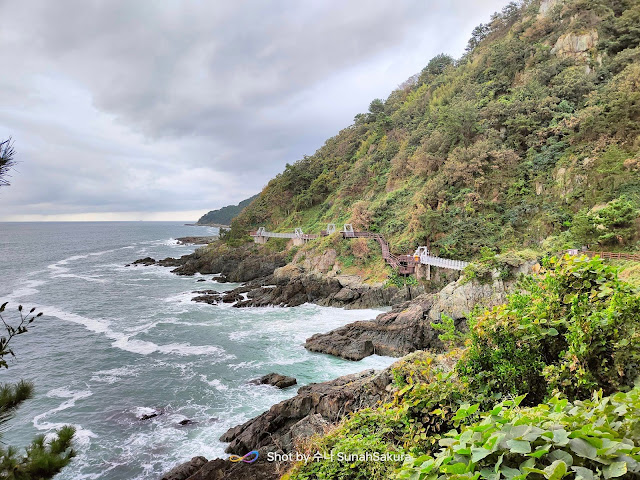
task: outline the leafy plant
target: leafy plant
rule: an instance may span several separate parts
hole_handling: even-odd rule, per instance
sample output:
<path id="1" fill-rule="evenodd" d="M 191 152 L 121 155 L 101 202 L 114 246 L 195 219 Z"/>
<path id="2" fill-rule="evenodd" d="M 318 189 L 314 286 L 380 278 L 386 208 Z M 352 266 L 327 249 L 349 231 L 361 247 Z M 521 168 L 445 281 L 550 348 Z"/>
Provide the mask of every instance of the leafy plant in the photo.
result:
<path id="1" fill-rule="evenodd" d="M 602 388 L 606 394 L 632 386 L 640 359 L 640 345 L 636 339 L 640 320 L 640 297 L 635 289 L 617 278 L 616 268 L 605 265 L 599 258 L 565 256 L 561 259 L 553 258 L 548 261 L 546 270 L 523 283 L 524 292 L 510 296 L 506 305 L 498 306 L 476 318 L 471 328 L 471 344 L 465 356 L 458 365 L 459 374 L 467 379 L 474 390 L 485 394 L 487 398 L 496 393 L 520 395 L 527 393 L 527 403 L 533 404 L 542 401 L 549 392 L 561 392 L 572 398 L 588 398 L 593 390 Z"/>
<path id="2" fill-rule="evenodd" d="M 627 393 L 620 393 L 604 398 L 601 392 L 595 393 L 592 399 L 573 403 L 556 396 L 546 403 L 530 408 L 518 408 L 524 396 L 503 402 L 481 416 L 482 420 L 451 431 L 439 442 L 442 450 L 434 456 L 426 455 L 406 460 L 397 478 L 405 480 L 476 479 L 498 480 L 504 478 L 511 480 L 537 479 L 558 480 L 565 478 L 583 480 L 619 478 L 636 478 L 640 473 L 640 431 L 637 426 L 640 415 L 640 389 L 636 388 Z M 467 409 L 460 409 L 455 418 L 464 418 L 477 404 Z"/>

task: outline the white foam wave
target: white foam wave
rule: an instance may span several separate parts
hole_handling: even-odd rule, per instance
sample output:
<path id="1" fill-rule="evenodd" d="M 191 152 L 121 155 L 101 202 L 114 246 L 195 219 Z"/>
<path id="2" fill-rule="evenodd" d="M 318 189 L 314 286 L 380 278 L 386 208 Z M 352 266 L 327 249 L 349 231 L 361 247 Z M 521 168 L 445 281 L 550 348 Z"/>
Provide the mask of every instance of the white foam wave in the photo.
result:
<path id="1" fill-rule="evenodd" d="M 53 278 L 76 278 L 84 281 L 91 282 L 100 283 L 102 284 L 109 283 L 109 281 L 105 279 L 94 277 L 96 276 L 87 276 L 69 273 L 62 273 L 58 274 L 52 275 Z"/>
<path id="2" fill-rule="evenodd" d="M 18 301 L 24 297 L 31 296 L 39 292 L 38 287 L 48 282 L 41 280 L 29 280 L 25 281 L 23 285 L 17 288 L 6 297 L 6 301 L 12 302 L 13 301 Z"/>
<path id="3" fill-rule="evenodd" d="M 188 292 L 184 292 L 174 295 L 172 295 L 163 299 L 164 302 L 171 303 L 192 304 L 191 299 L 198 295 L 190 291 Z"/>
<path id="4" fill-rule="evenodd" d="M 226 391 L 228 390 L 228 386 L 224 385 L 221 381 L 217 379 L 209 380 L 208 379 L 205 375 L 200 375 L 200 379 L 204 382 L 213 387 L 217 390 L 222 391 Z"/>
<path id="5" fill-rule="evenodd" d="M 107 370 L 98 371 L 94 373 L 90 380 L 96 382 L 104 383 L 109 384 L 113 384 L 119 381 L 125 377 L 135 377 L 139 375 L 138 369 L 130 366 L 121 367 Z"/>
<path id="6" fill-rule="evenodd" d="M 157 410 L 153 408 L 149 407 L 134 407 L 132 412 L 135 416 L 137 418 L 141 418 L 145 416 L 146 415 L 150 415 L 155 413 L 160 414 L 158 413 L 162 413 Z"/>
<path id="7" fill-rule="evenodd" d="M 222 359 L 234 358 L 233 356 L 225 355 L 224 351 L 221 347 L 209 345 L 203 346 L 198 346 L 187 343 L 175 343 L 163 345 L 159 345 L 152 342 L 131 338 L 138 333 L 128 334 L 113 331 L 110 327 L 110 321 L 103 319 L 95 319 L 86 317 L 63 311 L 55 307 L 46 307 L 47 315 L 54 316 L 67 321 L 82 325 L 92 332 L 102 334 L 113 341 L 112 346 L 122 350 L 143 355 L 148 355 L 155 352 L 182 356 L 191 355 L 214 355 Z"/>
<path id="8" fill-rule="evenodd" d="M 253 360 L 252 361 L 248 361 L 242 362 L 235 364 L 229 364 L 228 367 L 233 369 L 235 370 L 249 368 L 254 368 L 259 367 L 265 365 L 265 363 L 261 361 Z"/>
<path id="9" fill-rule="evenodd" d="M 68 424 L 66 423 L 44 421 L 43 419 L 48 416 L 73 407 L 77 401 L 88 397 L 92 395 L 92 391 L 71 391 L 64 387 L 49 391 L 46 395 L 51 398 L 62 398 L 67 399 L 58 406 L 34 417 L 33 422 L 34 427 L 41 431 L 48 431 L 57 430 Z M 92 438 L 98 438 L 91 430 L 85 429 L 80 425 L 72 425 L 77 429 L 73 439 L 82 446 L 87 446 L 90 442 Z"/>

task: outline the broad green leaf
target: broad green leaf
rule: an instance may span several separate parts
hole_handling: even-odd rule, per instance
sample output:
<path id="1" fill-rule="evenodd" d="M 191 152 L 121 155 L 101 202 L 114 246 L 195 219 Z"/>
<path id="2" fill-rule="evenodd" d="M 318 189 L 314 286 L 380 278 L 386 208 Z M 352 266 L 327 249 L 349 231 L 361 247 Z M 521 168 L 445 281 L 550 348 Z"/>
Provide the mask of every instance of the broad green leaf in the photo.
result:
<path id="1" fill-rule="evenodd" d="M 468 466 L 463 463 L 454 463 L 456 464 L 451 464 L 441 467 L 441 471 L 445 473 L 458 474 L 462 474 L 466 472 L 467 471 L 467 467 Z"/>
<path id="2" fill-rule="evenodd" d="M 522 440 L 510 440 L 506 442 L 506 443 L 512 453 L 526 454 L 531 452 L 531 447 L 530 442 Z"/>
<path id="3" fill-rule="evenodd" d="M 547 460 L 552 462 L 557 460 L 561 460 L 565 462 L 569 466 L 573 465 L 573 458 L 571 454 L 562 450 L 555 450 L 546 456 Z"/>
<path id="4" fill-rule="evenodd" d="M 551 446 L 550 444 L 546 444 L 537 448 L 535 451 L 529 454 L 528 455 L 534 458 L 539 458 L 549 453 L 549 450 Z"/>
<path id="5" fill-rule="evenodd" d="M 576 480 L 595 480 L 594 474 L 593 473 L 590 469 L 582 467 L 571 467 L 571 469 L 575 472 L 576 476 Z"/>
<path id="6" fill-rule="evenodd" d="M 622 476 L 627 473 L 627 462 L 613 462 L 613 463 L 604 467 L 603 472 L 605 479 L 614 478 Z"/>
<path id="7" fill-rule="evenodd" d="M 567 472 L 567 464 L 561 460 L 557 460 L 544 469 L 545 473 L 545 477 L 549 480 L 558 480 L 562 479 Z"/>
<path id="8" fill-rule="evenodd" d="M 492 451 L 481 447 L 479 448 L 471 448 L 471 455 L 472 453 L 471 461 L 475 463 L 476 463 L 490 455 Z"/>
<path id="9" fill-rule="evenodd" d="M 594 460 L 597 456 L 597 449 L 592 445 L 583 439 L 581 438 L 574 438 L 569 441 L 569 448 L 575 453 L 581 457 L 590 459 Z"/>
<path id="10" fill-rule="evenodd" d="M 500 467 L 500 473 L 508 479 L 508 480 L 513 478 L 516 476 L 521 475 L 522 472 L 518 469 L 513 468 L 505 466 Z"/>

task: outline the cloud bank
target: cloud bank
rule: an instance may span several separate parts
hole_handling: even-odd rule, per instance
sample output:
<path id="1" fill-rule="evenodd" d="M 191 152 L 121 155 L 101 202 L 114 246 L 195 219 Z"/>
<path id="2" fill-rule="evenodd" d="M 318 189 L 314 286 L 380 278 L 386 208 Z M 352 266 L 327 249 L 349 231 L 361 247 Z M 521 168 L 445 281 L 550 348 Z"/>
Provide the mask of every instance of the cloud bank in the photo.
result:
<path id="1" fill-rule="evenodd" d="M 378 0 L 314 0 L 299 2 L 291 0 L 219 2 L 171 1 L 32 0 L 23 2 L 0 1 L 0 57 L 5 70 L 0 78 L 0 138 L 12 136 L 20 163 L 13 173 L 11 187 L 0 190 L 0 220 L 111 220 L 166 219 L 195 220 L 202 212 L 240 201 L 257 192 L 287 164 L 315 151 L 325 140 L 352 122 L 354 114 L 365 111 L 371 99 L 385 96 L 439 52 L 460 56 L 473 27 L 502 6 L 505 0 L 471 2 L 460 0 L 404 0 L 397 2 Z"/>

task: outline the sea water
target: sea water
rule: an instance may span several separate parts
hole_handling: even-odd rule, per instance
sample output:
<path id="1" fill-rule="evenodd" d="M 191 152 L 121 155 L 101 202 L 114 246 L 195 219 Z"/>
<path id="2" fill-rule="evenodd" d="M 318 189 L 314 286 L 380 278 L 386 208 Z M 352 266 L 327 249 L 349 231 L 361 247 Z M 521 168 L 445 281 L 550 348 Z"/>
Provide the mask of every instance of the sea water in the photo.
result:
<path id="1" fill-rule="evenodd" d="M 327 331 L 353 321 L 374 318 L 380 311 L 327 308 L 309 304 L 293 308 L 268 307 L 239 309 L 191 302 L 194 289 L 228 290 L 238 285 L 217 283 L 212 275 L 181 277 L 160 266 L 124 266 L 147 255 L 157 259 L 191 253 L 197 247 L 178 245 L 175 237 L 217 234 L 216 228 L 189 226 L 174 222 L 110 222 L 106 223 L 0 223 L 0 303 L 9 302 L 4 318 L 15 321 L 17 304 L 44 312 L 27 332 L 11 342 L 17 356 L 0 375 L 0 383 L 28 380 L 35 384 L 36 396 L 21 407 L 2 436 L 3 443 L 24 448 L 36 434 L 49 434 L 64 425 L 75 425 L 77 457 L 55 479 L 156 479 L 172 467 L 199 454 L 211 458 L 226 456 L 219 436 L 227 430 L 267 410 L 272 405 L 296 394 L 296 387 L 280 391 L 274 387 L 249 385 L 247 381 L 273 371 L 295 377 L 299 386 L 370 368 L 385 368 L 394 360 L 374 355 L 356 363 L 306 351 L 301 344 L 312 334 Z M 163 413 L 146 421 L 139 418 L 153 412 Z M 182 426 L 178 423 L 186 418 L 196 423 Z"/>

